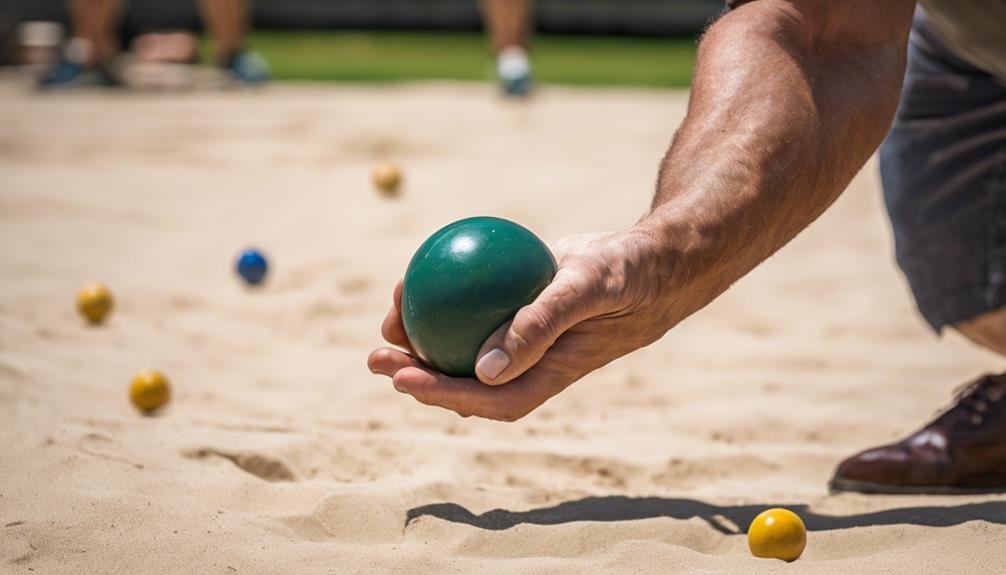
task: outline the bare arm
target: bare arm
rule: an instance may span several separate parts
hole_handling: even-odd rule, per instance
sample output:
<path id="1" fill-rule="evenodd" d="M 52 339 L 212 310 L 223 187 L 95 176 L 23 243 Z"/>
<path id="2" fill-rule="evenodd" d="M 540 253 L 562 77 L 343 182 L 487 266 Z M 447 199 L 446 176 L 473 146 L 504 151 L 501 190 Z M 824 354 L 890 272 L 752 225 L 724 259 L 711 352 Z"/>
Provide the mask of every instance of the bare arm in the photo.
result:
<path id="1" fill-rule="evenodd" d="M 834 202 L 879 144 L 889 128 L 898 100 L 905 63 L 905 54 L 914 1 L 833 1 L 757 0 L 729 13 L 710 29 L 701 43 L 688 114 L 662 164 L 651 212 L 639 225 L 659 235 L 678 263 L 669 282 L 689 298 L 674 315 L 683 318 L 704 305 L 796 235 Z"/>
<path id="2" fill-rule="evenodd" d="M 511 421 L 522 417 L 586 374 L 661 337 L 670 328 L 705 305 L 812 222 L 835 200 L 885 135 L 897 105 L 914 0 L 757 0 L 736 10 L 711 27 L 701 44 L 688 114 L 662 164 L 651 212 L 628 231 L 570 238 L 556 246 L 559 274 L 534 302 L 519 311 L 512 322 L 499 328 L 483 345 L 476 368 L 478 381 L 449 378 L 431 369 L 406 352 L 390 348 L 376 349 L 367 360 L 372 371 L 391 377 L 396 388 L 422 402 L 471 415 Z M 381 331 L 390 343 L 409 349 L 400 314 L 400 289 Z"/>

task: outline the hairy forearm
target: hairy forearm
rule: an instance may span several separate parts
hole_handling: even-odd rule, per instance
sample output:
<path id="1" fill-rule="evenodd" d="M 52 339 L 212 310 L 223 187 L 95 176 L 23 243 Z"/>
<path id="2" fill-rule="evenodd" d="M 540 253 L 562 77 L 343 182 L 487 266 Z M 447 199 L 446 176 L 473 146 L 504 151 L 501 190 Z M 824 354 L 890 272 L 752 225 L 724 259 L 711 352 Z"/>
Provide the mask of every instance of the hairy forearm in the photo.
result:
<path id="1" fill-rule="evenodd" d="M 853 12 L 855 2 L 847 2 L 836 11 L 825 3 L 811 10 L 797 1 L 761 0 L 725 16 L 710 29 L 701 43 L 688 114 L 662 164 L 651 212 L 639 222 L 638 228 L 654 235 L 668 248 L 669 297 L 676 298 L 678 320 L 702 307 L 804 229 L 836 199 L 879 144 L 888 129 L 898 102 L 912 3 L 874 9 L 884 12 L 871 21 L 868 14 Z M 850 21 L 846 12 L 863 19 L 877 31 Z"/>

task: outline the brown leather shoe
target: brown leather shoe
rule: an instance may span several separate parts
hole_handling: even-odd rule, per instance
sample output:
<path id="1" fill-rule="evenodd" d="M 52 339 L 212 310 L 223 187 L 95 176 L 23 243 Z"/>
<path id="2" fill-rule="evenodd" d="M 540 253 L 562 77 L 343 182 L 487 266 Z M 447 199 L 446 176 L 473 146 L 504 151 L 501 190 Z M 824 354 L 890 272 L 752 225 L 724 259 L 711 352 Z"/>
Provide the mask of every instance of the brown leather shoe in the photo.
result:
<path id="1" fill-rule="evenodd" d="M 864 493 L 923 494 L 956 494 L 1006 492 L 1006 373 L 999 375 L 987 375 L 965 386 L 958 392 L 952 405 L 930 423 L 914 434 L 896 443 L 864 451 L 847 459 L 839 465 L 830 484 L 832 491 L 852 491 Z"/>

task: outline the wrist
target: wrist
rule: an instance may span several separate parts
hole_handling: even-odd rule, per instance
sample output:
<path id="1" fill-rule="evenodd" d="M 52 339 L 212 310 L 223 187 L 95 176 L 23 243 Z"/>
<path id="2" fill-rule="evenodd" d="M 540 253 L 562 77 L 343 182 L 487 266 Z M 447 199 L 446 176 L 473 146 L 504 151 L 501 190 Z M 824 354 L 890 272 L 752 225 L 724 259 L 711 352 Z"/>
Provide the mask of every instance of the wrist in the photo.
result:
<path id="1" fill-rule="evenodd" d="M 672 289 L 679 288 L 687 276 L 696 274 L 699 255 L 704 251 L 702 247 L 705 241 L 693 218 L 678 217 L 668 209 L 656 208 L 637 222 L 631 230 L 645 237 L 649 250 L 664 273 L 661 277 L 663 283 Z"/>
<path id="2" fill-rule="evenodd" d="M 659 299 L 673 325 L 705 306 L 729 286 L 731 282 L 728 271 L 718 264 L 717 250 L 712 239 L 697 225 L 702 218 L 688 217 L 666 205 L 655 209 L 640 220 L 631 230 L 646 238 L 651 260 L 651 274 L 657 287 L 655 298 Z"/>

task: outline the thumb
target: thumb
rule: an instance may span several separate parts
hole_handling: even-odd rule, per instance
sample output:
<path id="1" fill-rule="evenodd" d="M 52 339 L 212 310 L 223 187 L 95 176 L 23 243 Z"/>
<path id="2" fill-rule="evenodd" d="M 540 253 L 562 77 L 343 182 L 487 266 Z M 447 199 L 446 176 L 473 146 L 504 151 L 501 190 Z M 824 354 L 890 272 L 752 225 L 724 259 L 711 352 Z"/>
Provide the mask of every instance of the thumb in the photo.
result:
<path id="1" fill-rule="evenodd" d="M 488 338 L 479 351 L 475 369 L 477 378 L 483 383 L 490 385 L 499 385 L 514 379 L 536 364 L 562 334 L 576 324 L 594 316 L 594 299 L 588 296 L 588 291 L 580 287 L 583 279 L 570 268 L 561 268 L 553 280 L 532 303 L 520 309 L 512 320 L 499 328 Z"/>

